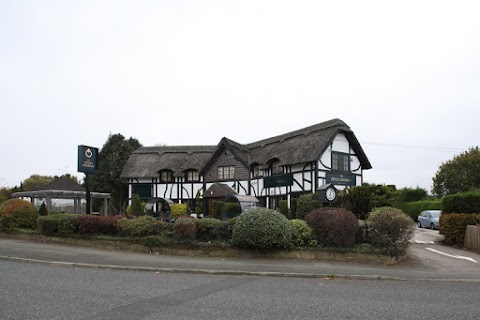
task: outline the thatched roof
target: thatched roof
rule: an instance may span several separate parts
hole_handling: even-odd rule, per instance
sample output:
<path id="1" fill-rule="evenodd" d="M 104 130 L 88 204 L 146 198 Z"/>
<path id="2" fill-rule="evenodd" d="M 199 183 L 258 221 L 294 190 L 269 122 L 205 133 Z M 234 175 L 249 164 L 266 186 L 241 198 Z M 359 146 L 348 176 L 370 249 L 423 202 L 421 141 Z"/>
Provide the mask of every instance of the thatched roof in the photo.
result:
<path id="1" fill-rule="evenodd" d="M 281 165 L 291 165 L 315 161 L 319 159 L 332 142 L 336 135 L 341 132 L 346 136 L 359 158 L 362 165 L 363 169 L 370 169 L 371 165 L 366 156 L 358 141 L 355 137 L 352 130 L 340 119 L 335 119 L 321 123 L 274 137 L 246 145 L 251 152 L 251 163 L 256 163 L 262 165 L 266 165 L 271 159 L 278 159 Z"/>
<path id="2" fill-rule="evenodd" d="M 201 172 L 212 163 L 218 154 L 225 148 L 231 151 L 240 162 L 244 164 L 247 168 L 254 164 L 265 166 L 273 159 L 280 161 L 280 165 L 291 165 L 317 161 L 325 151 L 338 133 L 343 133 L 349 141 L 360 160 L 363 169 L 371 169 L 371 165 L 368 159 L 353 132 L 346 123 L 339 119 L 334 119 L 305 128 L 248 144 L 241 144 L 230 139 L 224 137 L 217 146 L 175 146 L 153 147 L 141 147 L 132 154 L 122 172 L 121 178 L 136 178 L 157 177 L 160 170 L 168 169 L 173 171 L 175 175 L 182 175 L 184 170 L 193 169 Z"/>
<path id="3" fill-rule="evenodd" d="M 122 171 L 121 178 L 144 178 L 157 177 L 160 170 L 172 170 L 176 176 L 181 176 L 185 170 L 192 169 L 200 171 L 209 160 L 216 146 L 158 146 L 154 147 L 142 147 L 136 150 L 129 158 Z"/>

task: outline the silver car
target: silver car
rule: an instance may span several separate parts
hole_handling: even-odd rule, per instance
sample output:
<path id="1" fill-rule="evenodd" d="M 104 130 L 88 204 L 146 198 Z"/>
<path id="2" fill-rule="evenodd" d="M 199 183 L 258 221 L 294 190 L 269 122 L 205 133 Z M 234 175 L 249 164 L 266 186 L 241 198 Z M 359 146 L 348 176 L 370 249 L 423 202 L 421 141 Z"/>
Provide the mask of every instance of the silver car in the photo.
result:
<path id="1" fill-rule="evenodd" d="M 417 225 L 420 229 L 421 228 L 423 227 L 433 229 L 438 229 L 439 227 L 439 219 L 441 214 L 441 210 L 427 210 L 422 212 L 421 213 L 417 219 Z"/>

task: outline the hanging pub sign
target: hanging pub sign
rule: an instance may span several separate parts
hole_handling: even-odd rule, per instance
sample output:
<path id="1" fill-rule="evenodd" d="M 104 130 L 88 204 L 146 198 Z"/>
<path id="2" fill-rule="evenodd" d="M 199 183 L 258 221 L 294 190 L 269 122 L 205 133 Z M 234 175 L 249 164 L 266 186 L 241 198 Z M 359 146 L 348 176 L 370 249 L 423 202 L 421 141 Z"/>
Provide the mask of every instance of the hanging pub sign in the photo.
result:
<path id="1" fill-rule="evenodd" d="M 341 174 L 337 173 L 327 172 L 326 175 L 326 183 L 330 183 L 335 185 L 354 186 L 356 185 L 356 176 L 352 174 Z"/>
<path id="2" fill-rule="evenodd" d="M 277 187 L 288 186 L 292 186 L 293 184 L 293 175 L 292 173 L 288 173 L 286 174 L 282 174 L 271 176 L 264 177 L 264 187 L 266 188 Z"/>
<path id="3" fill-rule="evenodd" d="M 78 172 L 89 173 L 94 173 L 98 171 L 98 148 L 82 145 L 78 145 Z"/>

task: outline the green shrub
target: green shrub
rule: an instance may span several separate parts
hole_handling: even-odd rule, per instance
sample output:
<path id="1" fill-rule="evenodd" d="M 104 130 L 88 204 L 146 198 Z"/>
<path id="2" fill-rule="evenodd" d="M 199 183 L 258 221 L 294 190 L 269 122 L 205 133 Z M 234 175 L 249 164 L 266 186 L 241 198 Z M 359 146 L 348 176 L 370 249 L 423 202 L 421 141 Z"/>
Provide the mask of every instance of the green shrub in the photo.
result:
<path id="1" fill-rule="evenodd" d="M 448 195 L 443 197 L 443 207 L 442 211 L 446 213 L 480 213 L 480 191 L 473 191 Z"/>
<path id="2" fill-rule="evenodd" d="M 291 198 L 291 203 L 290 214 L 290 218 L 292 218 L 296 217 L 297 206 L 298 200 L 297 198 Z"/>
<path id="3" fill-rule="evenodd" d="M 37 211 L 34 205 L 27 201 L 19 199 L 9 199 L 3 203 L 0 207 L 0 228 L 10 229 L 13 228 L 35 228 L 36 220 L 38 216 Z"/>
<path id="4" fill-rule="evenodd" d="M 76 221 L 77 216 L 73 214 L 67 214 L 59 219 L 58 222 L 58 234 L 61 235 L 69 235 L 74 234 L 77 230 L 77 219 Z"/>
<path id="5" fill-rule="evenodd" d="M 304 220 L 296 219 L 292 219 L 294 220 L 290 220 L 290 222 L 292 229 L 292 245 L 295 246 L 299 247 L 308 245 L 315 239 L 315 235 L 313 231 Z"/>
<path id="6" fill-rule="evenodd" d="M 219 241 L 223 241 L 227 242 L 231 240 L 232 239 L 233 229 L 235 224 L 238 217 L 236 217 L 224 221 L 218 220 L 222 223 L 220 224 L 215 225 L 212 231 L 215 235 L 215 239 Z"/>
<path id="7" fill-rule="evenodd" d="M 417 221 L 418 216 L 422 211 L 429 210 L 442 210 L 442 199 L 437 199 L 435 200 L 425 200 L 413 202 L 399 203 L 396 206 L 397 209 L 399 209 L 408 215 L 413 221 Z"/>
<path id="8" fill-rule="evenodd" d="M 197 227 L 196 239 L 202 241 L 210 241 L 215 240 L 220 238 L 221 229 L 225 224 L 220 220 L 212 218 L 205 218 L 203 219 L 199 219 L 195 220 Z"/>
<path id="9" fill-rule="evenodd" d="M 175 221 L 174 226 L 174 230 L 173 234 L 175 239 L 180 240 L 193 240 L 196 238 L 197 226 L 195 222 L 195 219 L 191 218 L 180 218 Z"/>
<path id="10" fill-rule="evenodd" d="M 316 199 L 314 194 L 304 194 L 299 197 L 297 203 L 296 214 L 296 218 L 299 219 L 305 219 L 305 217 L 317 207 L 318 207 L 318 202 Z"/>
<path id="11" fill-rule="evenodd" d="M 366 184 L 362 186 L 355 186 L 344 189 L 341 193 L 341 197 L 345 203 L 345 207 L 356 215 L 360 219 L 365 219 L 369 213 L 375 208 L 386 206 L 391 206 L 395 203 L 396 190 L 395 186 L 387 185 L 372 185 Z"/>
<path id="12" fill-rule="evenodd" d="M 372 211 L 366 221 L 369 241 L 374 245 L 382 249 L 392 257 L 398 258 L 406 253 L 410 240 L 413 236 L 415 228 L 415 222 L 403 212 L 401 210 L 390 207 L 382 207 Z"/>
<path id="13" fill-rule="evenodd" d="M 288 219 L 290 218 L 290 214 L 288 206 L 288 200 L 280 200 L 279 202 L 279 206 L 278 211 Z"/>
<path id="14" fill-rule="evenodd" d="M 51 214 L 47 216 L 42 216 L 38 217 L 37 222 L 36 220 L 37 231 L 45 235 L 50 236 L 59 233 L 59 228 L 60 222 L 64 220 L 64 219 L 69 221 L 75 223 L 74 228 L 70 223 L 66 222 L 62 223 L 62 234 L 68 234 L 73 227 L 74 231 L 77 229 L 76 224 L 76 219 L 77 215 L 72 213 L 66 213 L 62 214 Z"/>
<path id="15" fill-rule="evenodd" d="M 42 203 L 39 209 L 38 213 L 41 217 L 42 216 L 48 215 L 48 211 L 46 207 L 45 202 L 42 202 Z"/>
<path id="16" fill-rule="evenodd" d="M 187 215 L 189 212 L 188 206 L 185 204 L 176 203 L 171 205 L 170 206 L 170 217 L 175 219 L 183 215 Z"/>
<path id="17" fill-rule="evenodd" d="M 309 227 L 311 227 L 315 235 L 316 240 L 321 244 L 340 247 L 347 247 L 355 245 L 356 234 L 358 229 L 358 221 L 355 215 L 351 212 L 344 208 L 324 207 L 315 210 L 308 214 L 305 219 Z"/>
<path id="18" fill-rule="evenodd" d="M 195 213 L 198 215 L 202 213 L 203 213 L 202 204 L 202 200 L 200 198 L 200 190 L 198 190 L 196 194 L 195 201 Z"/>
<path id="19" fill-rule="evenodd" d="M 444 235 L 444 242 L 448 244 L 463 244 L 467 225 L 475 225 L 478 221 L 479 214 L 473 214 L 469 213 L 465 214 L 449 213 L 442 213 L 439 220 L 440 228 L 440 233 Z"/>
<path id="20" fill-rule="evenodd" d="M 285 248 L 291 246 L 292 228 L 287 218 L 275 210 L 263 208 L 254 208 L 242 213 L 237 219 L 233 229 L 232 242 L 234 245 L 259 249 L 276 248 L 281 247 Z"/>
<path id="21" fill-rule="evenodd" d="M 135 193 L 134 195 L 133 193 L 132 203 L 130 207 L 130 212 L 127 212 L 136 216 L 139 216 L 143 214 L 145 210 L 145 206 L 144 202 L 143 204 L 139 195 Z"/>
<path id="22" fill-rule="evenodd" d="M 221 214 L 223 210 L 223 202 L 217 201 L 213 201 L 212 204 L 212 214 L 213 218 L 220 219 L 221 219 Z"/>
<path id="23" fill-rule="evenodd" d="M 153 235 L 159 235 L 164 225 L 162 222 L 156 220 L 151 217 L 147 216 L 142 216 L 132 219 L 122 218 L 117 221 L 117 227 L 121 236 L 134 237 L 141 237 Z"/>

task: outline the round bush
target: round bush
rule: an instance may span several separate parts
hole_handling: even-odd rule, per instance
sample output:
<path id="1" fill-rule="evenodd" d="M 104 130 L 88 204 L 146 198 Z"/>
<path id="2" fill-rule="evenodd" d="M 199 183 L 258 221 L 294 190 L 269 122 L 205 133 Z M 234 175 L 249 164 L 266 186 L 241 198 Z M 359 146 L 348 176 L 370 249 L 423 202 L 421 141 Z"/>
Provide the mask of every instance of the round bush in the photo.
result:
<path id="1" fill-rule="evenodd" d="M 171 205 L 170 206 L 170 218 L 177 218 L 180 216 L 189 214 L 189 210 L 187 205 L 185 204 L 176 203 Z"/>
<path id="2" fill-rule="evenodd" d="M 38 216 L 37 211 L 34 205 L 27 201 L 19 199 L 11 199 L 4 202 L 0 207 L 0 228 L 35 228 L 37 216 Z"/>
<path id="3" fill-rule="evenodd" d="M 279 213 L 278 211 L 264 208 L 254 208 L 242 213 L 237 219 L 233 229 L 232 242 L 234 245 L 259 249 L 263 249 L 279 247 L 285 248 L 291 246 L 292 229 L 290 224 L 286 217 Z"/>
<path id="4" fill-rule="evenodd" d="M 355 215 L 347 209 L 330 207 L 324 207 L 322 208 L 316 209 L 306 216 L 306 222 L 313 230 L 317 241 L 321 244 L 332 246 L 343 247 L 354 246 L 358 227 L 358 221 Z"/>
<path id="5" fill-rule="evenodd" d="M 314 232 L 313 231 L 304 220 L 296 219 L 292 219 L 294 220 L 290 220 L 290 222 L 292 229 L 292 244 L 295 246 L 302 246 L 309 245 L 315 238 Z"/>
<path id="6" fill-rule="evenodd" d="M 397 258 L 401 255 L 405 253 L 409 244 L 409 240 L 413 237 L 415 226 L 415 222 L 403 212 L 401 210 L 389 207 L 382 207 L 371 212 L 366 220 L 369 241 L 375 246 L 382 248 L 393 257 Z"/>

